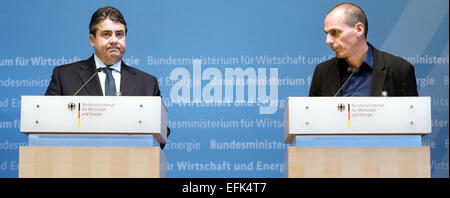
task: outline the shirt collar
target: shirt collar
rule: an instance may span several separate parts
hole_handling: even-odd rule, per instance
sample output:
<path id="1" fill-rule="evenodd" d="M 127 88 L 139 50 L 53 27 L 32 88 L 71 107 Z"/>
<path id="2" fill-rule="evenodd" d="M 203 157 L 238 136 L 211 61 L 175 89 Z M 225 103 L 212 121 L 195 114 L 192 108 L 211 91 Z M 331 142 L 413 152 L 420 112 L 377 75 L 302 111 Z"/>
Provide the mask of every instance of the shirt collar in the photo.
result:
<path id="1" fill-rule="evenodd" d="M 97 70 L 99 68 L 109 67 L 105 65 L 95 54 L 94 52 L 94 57 L 96 65 Z M 120 61 L 115 64 L 111 66 L 110 67 L 110 68 L 119 72 L 120 74 L 121 68 L 121 61 Z"/>
<path id="2" fill-rule="evenodd" d="M 373 69 L 373 51 L 372 47 L 370 43 L 366 43 L 368 44 L 368 50 L 365 58 L 363 62 L 365 62 L 369 67 Z"/>

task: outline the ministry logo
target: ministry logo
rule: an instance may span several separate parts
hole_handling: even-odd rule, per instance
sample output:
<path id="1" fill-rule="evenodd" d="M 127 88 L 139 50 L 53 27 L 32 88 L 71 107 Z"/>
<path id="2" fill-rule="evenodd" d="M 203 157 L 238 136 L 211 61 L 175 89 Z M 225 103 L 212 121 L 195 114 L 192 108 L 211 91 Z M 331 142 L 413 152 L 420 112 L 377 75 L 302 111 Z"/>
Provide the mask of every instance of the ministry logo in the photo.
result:
<path id="1" fill-rule="evenodd" d="M 80 126 L 81 110 L 81 105 L 79 102 L 78 105 L 75 103 L 72 102 L 67 105 L 68 110 L 73 111 L 75 111 L 77 108 L 78 106 L 78 126 Z"/>
<path id="2" fill-rule="evenodd" d="M 67 106 L 67 107 L 70 111 L 74 111 L 76 108 L 77 107 L 75 103 L 69 103 Z"/>
<path id="3" fill-rule="evenodd" d="M 338 104 L 337 108 L 339 112 L 341 112 L 345 111 L 345 104 L 341 104 L 343 103 L 339 104 Z"/>

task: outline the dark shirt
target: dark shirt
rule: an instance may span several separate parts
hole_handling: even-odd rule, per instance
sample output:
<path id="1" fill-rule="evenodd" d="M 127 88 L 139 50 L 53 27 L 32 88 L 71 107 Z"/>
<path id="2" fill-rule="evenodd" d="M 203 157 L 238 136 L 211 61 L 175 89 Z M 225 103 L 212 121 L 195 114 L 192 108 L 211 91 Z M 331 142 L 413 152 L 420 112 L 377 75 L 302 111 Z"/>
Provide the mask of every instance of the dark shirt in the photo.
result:
<path id="1" fill-rule="evenodd" d="M 347 84 L 347 85 L 342 88 L 341 93 L 342 96 L 370 96 L 371 83 L 373 67 L 373 53 L 372 46 L 368 43 L 368 50 L 365 58 L 361 65 L 353 72 L 355 72 Z M 346 72 L 341 80 L 341 85 L 345 82 L 351 74 L 351 72 Z"/>

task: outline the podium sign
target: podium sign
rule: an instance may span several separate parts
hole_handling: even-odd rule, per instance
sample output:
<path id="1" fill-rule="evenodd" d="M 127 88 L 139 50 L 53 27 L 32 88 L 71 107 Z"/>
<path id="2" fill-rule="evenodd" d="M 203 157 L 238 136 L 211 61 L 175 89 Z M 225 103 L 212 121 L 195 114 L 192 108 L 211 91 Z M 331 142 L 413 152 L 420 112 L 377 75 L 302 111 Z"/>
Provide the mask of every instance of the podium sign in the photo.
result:
<path id="1" fill-rule="evenodd" d="M 159 142 L 164 143 L 167 141 L 167 110 L 162 102 L 160 97 L 146 96 L 148 97 L 122 96 L 22 96 L 21 115 L 21 132 L 30 134 L 104 134 L 153 135 Z"/>
<path id="2" fill-rule="evenodd" d="M 284 124 L 285 142 L 291 144 L 285 156 L 286 177 L 344 177 L 348 178 L 359 177 L 381 177 L 385 178 L 398 177 L 430 177 L 430 152 L 428 146 L 421 146 L 421 136 L 431 132 L 431 102 L 430 97 L 289 97 L 284 112 Z"/>
<path id="3" fill-rule="evenodd" d="M 356 135 L 360 134 L 367 135 L 395 135 L 411 134 L 422 135 L 427 134 L 431 132 L 431 105 L 430 97 L 289 97 L 284 112 L 285 125 L 284 130 L 286 143 L 291 142 L 296 135 Z"/>

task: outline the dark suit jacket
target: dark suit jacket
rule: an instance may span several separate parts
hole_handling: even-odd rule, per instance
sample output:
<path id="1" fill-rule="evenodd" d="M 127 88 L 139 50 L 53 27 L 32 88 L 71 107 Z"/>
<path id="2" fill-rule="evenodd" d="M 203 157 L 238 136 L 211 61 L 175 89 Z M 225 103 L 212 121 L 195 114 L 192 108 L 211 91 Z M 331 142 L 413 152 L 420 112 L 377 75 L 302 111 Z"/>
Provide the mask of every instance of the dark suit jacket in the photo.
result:
<path id="1" fill-rule="evenodd" d="M 74 95 L 91 76 L 95 74 L 96 70 L 96 65 L 93 55 L 89 59 L 65 65 L 59 66 L 54 68 L 51 81 L 46 91 L 45 95 Z M 121 65 L 121 96 L 161 96 L 157 79 L 153 76 L 137 69 L 129 66 L 122 62 Z M 77 95 L 103 96 L 103 93 L 99 78 L 100 77 L 96 76 L 90 81 L 86 85 Z M 168 127 L 167 135 L 171 134 Z M 161 148 L 163 148 L 165 144 L 161 144 Z"/>
<path id="2" fill-rule="evenodd" d="M 378 50 L 373 47 L 373 70 L 371 82 L 370 96 L 381 96 L 381 91 L 387 91 L 389 96 L 418 96 L 414 67 L 408 62 L 401 58 Z M 348 65 L 345 59 L 340 59 L 336 57 L 325 62 L 318 64 L 315 69 L 310 89 L 309 96 L 334 96 L 341 86 L 341 80 L 347 69 Z"/>
<path id="3" fill-rule="evenodd" d="M 59 66 L 54 68 L 52 78 L 45 95 L 73 95 L 96 71 L 94 56 L 91 56 L 89 59 L 65 65 Z M 121 65 L 121 95 L 126 96 L 160 96 L 160 92 L 157 79 L 153 76 L 137 69 L 129 66 L 122 62 Z M 81 95 L 102 96 L 103 94 L 98 76 L 96 76 L 76 95 Z"/>

